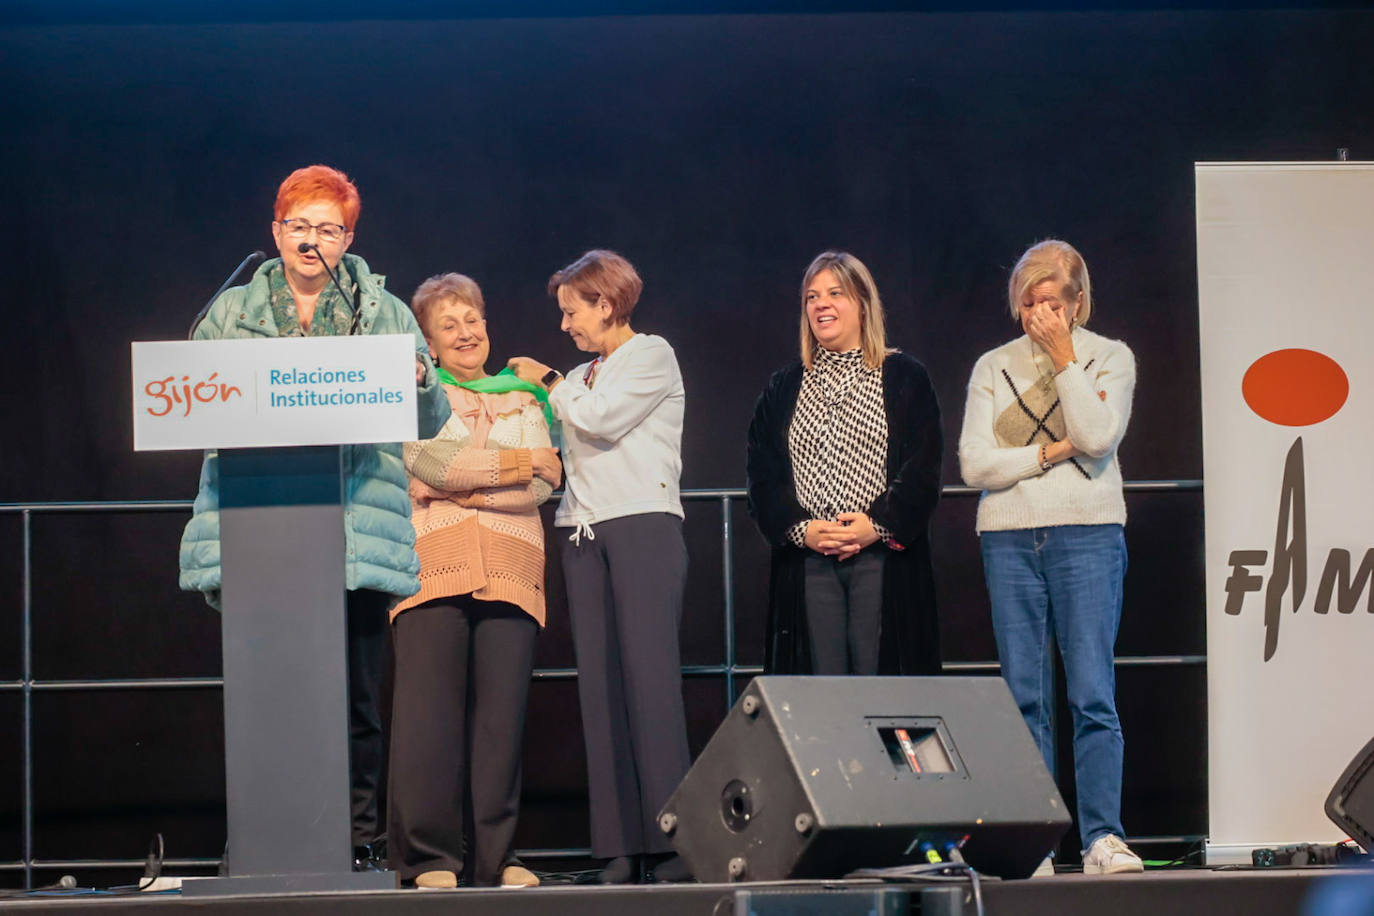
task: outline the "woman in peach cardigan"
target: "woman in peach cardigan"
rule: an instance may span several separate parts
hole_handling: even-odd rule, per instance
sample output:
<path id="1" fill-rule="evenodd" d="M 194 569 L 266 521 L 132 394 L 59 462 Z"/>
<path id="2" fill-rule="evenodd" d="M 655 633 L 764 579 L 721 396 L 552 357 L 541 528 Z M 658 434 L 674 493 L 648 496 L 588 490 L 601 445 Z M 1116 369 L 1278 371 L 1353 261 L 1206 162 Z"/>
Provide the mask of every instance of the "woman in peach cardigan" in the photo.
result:
<path id="1" fill-rule="evenodd" d="M 525 710 L 536 636 L 545 619 L 543 528 L 537 508 L 560 482 L 561 468 L 543 408 L 528 386 L 507 373 L 489 378 L 483 369 L 489 352 L 482 295 L 475 281 L 453 272 L 430 278 L 416 290 L 412 306 L 436 363 L 454 412 L 436 438 L 407 444 L 404 450 L 420 566 L 421 591 L 391 609 L 396 662 L 389 782 L 389 856 L 402 879 L 422 887 L 454 887 L 465 873 L 469 886 L 531 886 L 539 880 L 510 856 L 520 797 L 520 766 Z M 464 838 L 464 805 L 470 799 L 471 836 Z"/>

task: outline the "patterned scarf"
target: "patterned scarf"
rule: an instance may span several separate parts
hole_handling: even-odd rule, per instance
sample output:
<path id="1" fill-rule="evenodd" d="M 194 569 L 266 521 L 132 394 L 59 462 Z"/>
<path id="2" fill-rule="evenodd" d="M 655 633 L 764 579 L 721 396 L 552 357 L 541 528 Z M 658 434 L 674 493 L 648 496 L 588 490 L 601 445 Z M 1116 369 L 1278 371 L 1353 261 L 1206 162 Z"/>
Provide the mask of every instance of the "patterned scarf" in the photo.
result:
<path id="1" fill-rule="evenodd" d="M 271 306 L 279 337 L 320 336 L 344 336 L 348 333 L 353 310 L 331 281 L 321 291 L 317 299 L 308 334 L 301 326 L 294 298 L 288 285 L 283 267 L 279 262 L 270 269 L 268 278 Z M 342 284 L 349 290 L 356 289 L 356 281 L 342 259 L 336 271 Z"/>

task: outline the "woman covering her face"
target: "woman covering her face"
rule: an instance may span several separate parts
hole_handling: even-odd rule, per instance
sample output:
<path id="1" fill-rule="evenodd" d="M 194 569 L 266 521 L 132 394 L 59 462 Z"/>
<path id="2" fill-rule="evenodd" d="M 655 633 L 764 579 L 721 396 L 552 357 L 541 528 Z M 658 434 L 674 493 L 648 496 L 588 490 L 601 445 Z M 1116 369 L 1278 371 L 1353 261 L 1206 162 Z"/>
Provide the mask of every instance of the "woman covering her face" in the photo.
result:
<path id="1" fill-rule="evenodd" d="M 271 230 L 280 257 L 263 262 L 246 285 L 229 289 L 216 300 L 194 331 L 196 340 L 411 333 L 415 339 L 418 428 L 421 435 L 433 435 L 449 418 L 450 409 L 411 311 L 383 287 L 384 278 L 371 272 L 365 260 L 349 252 L 361 207 L 357 189 L 344 173 L 321 164 L 295 170 L 279 187 Z M 384 748 L 378 701 L 386 644 L 386 607 L 398 598 L 411 595 L 419 588 L 406 476 L 399 443 L 343 445 L 343 467 L 350 469 L 344 490 L 345 571 L 347 602 L 352 827 L 355 857 L 373 859 L 371 845 L 378 835 L 378 800 Z M 181 589 L 202 591 L 213 606 L 220 604 L 219 452 L 206 452 L 192 518 L 184 531 L 179 552 Z"/>
<path id="2" fill-rule="evenodd" d="M 1115 704 L 1114 647 L 1122 611 L 1122 586 L 1128 560 L 1123 527 L 1126 513 L 1117 451 L 1130 416 L 1135 380 L 1135 359 L 1126 345 L 1085 329 L 1093 305 L 1088 270 L 1080 252 L 1065 242 L 1050 239 L 1028 248 L 1012 271 L 1008 292 L 1010 312 L 1025 334 L 980 356 L 970 378 L 959 451 L 962 476 L 967 485 L 983 489 L 977 522 L 1001 670 L 1052 775 L 1056 768 L 1050 721 L 1053 708 L 1051 644 L 1059 644 L 1072 717 L 1079 827 L 1087 874 L 1142 871 L 1142 861 L 1123 843 L 1120 810 L 1124 742 Z M 1036 874 L 1053 873 L 1047 858 Z"/>
<path id="3" fill-rule="evenodd" d="M 561 468 L 539 398 L 545 393 L 505 372 L 493 378 L 484 371 L 489 352 L 483 295 L 474 280 L 450 272 L 428 279 L 416 292 L 412 303 L 452 408 L 452 417 L 433 439 L 405 444 L 405 457 L 420 566 L 420 591 L 392 608 L 395 661 L 389 804 L 389 853 L 396 872 L 419 887 L 454 887 L 463 874 L 473 886 L 533 886 L 539 880 L 510 855 L 520 799 L 522 737 L 537 632 L 545 623 L 544 536 L 538 508 L 561 481 Z M 470 798 L 472 834 L 464 840 L 465 798 Z"/>
<path id="4" fill-rule="evenodd" d="M 678 637 L 687 565 L 679 487 L 685 393 L 674 350 L 661 336 L 636 333 L 629 323 L 643 284 L 632 265 L 615 252 L 594 249 L 550 277 L 549 290 L 560 308 L 561 326 L 579 349 L 596 357 L 572 369 L 566 376 L 526 357 L 510 361 L 518 376 L 549 388 L 549 401 L 561 425 L 567 477 L 566 491 L 556 514 L 578 669 L 578 685 L 587 755 L 593 855 L 609 860 L 599 876 L 602 883 L 635 883 L 650 870 L 658 881 L 689 877 L 657 825 L 656 816 L 690 765 L 682 694 Z"/>
<path id="5" fill-rule="evenodd" d="M 861 674 L 926 674 L 939 672 L 938 632 L 927 524 L 939 498 L 943 440 L 938 402 L 924 366 L 912 357 L 887 347 L 881 301 L 869 270 L 851 254 L 829 250 L 810 264 L 801 283 L 800 360 L 775 373 L 757 402 L 748 440 L 749 509 L 772 549 L 768 642 L 764 668 L 770 673 Z"/>

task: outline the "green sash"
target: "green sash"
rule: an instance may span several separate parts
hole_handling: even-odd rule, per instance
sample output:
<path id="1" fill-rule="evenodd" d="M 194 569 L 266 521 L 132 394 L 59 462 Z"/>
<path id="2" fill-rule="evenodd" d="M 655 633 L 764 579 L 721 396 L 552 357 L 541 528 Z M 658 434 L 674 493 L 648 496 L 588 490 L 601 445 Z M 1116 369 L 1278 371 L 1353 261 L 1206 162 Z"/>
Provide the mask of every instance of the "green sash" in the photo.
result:
<path id="1" fill-rule="evenodd" d="M 436 366 L 437 373 L 440 381 L 447 385 L 464 388 L 479 393 L 504 393 L 512 391 L 526 391 L 532 393 L 541 405 L 546 421 L 552 436 L 556 427 L 556 421 L 548 401 L 548 391 L 542 387 L 519 379 L 509 367 L 502 369 L 498 374 L 469 381 L 459 381 L 446 369 Z"/>

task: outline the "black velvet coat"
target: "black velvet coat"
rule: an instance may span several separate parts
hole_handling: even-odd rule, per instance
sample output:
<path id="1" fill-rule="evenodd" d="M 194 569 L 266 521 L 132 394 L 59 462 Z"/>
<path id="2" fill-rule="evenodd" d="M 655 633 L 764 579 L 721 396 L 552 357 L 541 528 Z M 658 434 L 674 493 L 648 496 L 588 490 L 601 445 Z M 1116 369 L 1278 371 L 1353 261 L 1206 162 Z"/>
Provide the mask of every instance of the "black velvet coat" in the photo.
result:
<path id="1" fill-rule="evenodd" d="M 888 551 L 884 572 L 879 672 L 892 675 L 939 674 L 940 668 L 937 616 L 928 524 L 940 496 L 943 438 L 938 401 L 925 367 L 913 357 L 895 352 L 883 362 L 883 393 L 889 436 L 886 489 L 866 511 L 870 518 L 888 528 L 904 550 L 891 550 L 880 542 L 865 549 Z M 772 549 L 765 672 L 771 674 L 805 674 L 811 672 L 811 655 L 805 619 L 803 563 L 806 549 L 795 547 L 785 536 L 790 527 L 811 517 L 797 500 L 788 445 L 788 432 L 800 390 L 804 367 L 799 361 L 775 373 L 758 399 L 748 436 L 748 509 Z"/>

